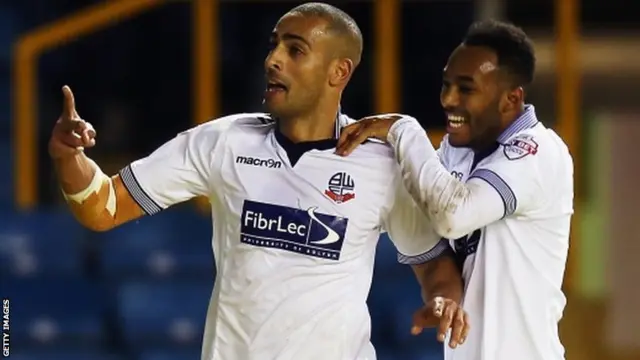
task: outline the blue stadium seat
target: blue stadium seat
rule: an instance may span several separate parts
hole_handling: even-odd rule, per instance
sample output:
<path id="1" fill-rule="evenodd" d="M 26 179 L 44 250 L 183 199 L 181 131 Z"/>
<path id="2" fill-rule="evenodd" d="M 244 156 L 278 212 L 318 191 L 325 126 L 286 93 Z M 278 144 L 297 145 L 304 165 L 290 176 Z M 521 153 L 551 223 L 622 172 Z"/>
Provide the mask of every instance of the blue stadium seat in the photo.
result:
<path id="1" fill-rule="evenodd" d="M 16 279 L 3 281 L 1 289 L 2 296 L 10 299 L 11 323 L 11 341 L 16 349 L 56 348 L 80 344 L 88 348 L 93 348 L 104 343 L 106 336 L 103 322 L 106 308 L 105 292 L 101 287 L 87 280 L 75 279 L 53 279 L 40 278 L 36 279 Z"/>
<path id="2" fill-rule="evenodd" d="M 14 189 L 14 182 L 11 153 L 11 146 L 7 144 L 8 139 L 0 139 L 0 206 L 11 208 L 14 206 L 13 198 L 14 194 L 13 187 Z M 10 125 L 3 123 L 0 118 L 0 133 L 9 131 Z M 0 79 L 0 105 L 2 102 L 2 98 L 5 92 Z M 5 87 L 9 90 L 9 85 Z"/>
<path id="3" fill-rule="evenodd" d="M 156 349 L 143 351 L 140 355 L 137 360 L 174 360 L 178 359 L 183 360 L 201 360 L 201 351 L 200 346 L 192 349 L 178 350 L 164 350 Z"/>
<path id="4" fill-rule="evenodd" d="M 429 348 L 424 350 L 422 349 L 405 351 L 402 357 L 403 360 L 444 360 L 444 352 L 442 346 L 438 348 Z"/>
<path id="5" fill-rule="evenodd" d="M 388 274 L 397 270 L 398 266 L 402 266 L 397 262 L 397 251 L 394 245 L 389 238 L 387 233 L 385 233 L 380 236 L 376 249 L 374 271 L 378 274 Z"/>
<path id="6" fill-rule="evenodd" d="M 102 271 L 108 279 L 118 279 L 134 276 L 155 276 L 162 277 L 178 275 L 191 275 L 214 278 L 214 263 L 211 242 L 211 220 L 193 212 L 181 210 L 177 211 L 169 210 L 150 217 L 146 217 L 103 234 L 99 234 L 103 242 L 102 257 Z"/>
<path id="7" fill-rule="evenodd" d="M 35 352 L 12 352 L 10 358 L 12 360 L 125 360 L 125 357 L 117 355 L 99 352 L 76 350 L 77 351 Z"/>
<path id="8" fill-rule="evenodd" d="M 390 302 L 390 298 L 386 288 L 386 283 L 383 279 L 379 279 L 374 276 L 367 302 L 371 319 L 371 339 L 374 345 L 377 346 L 389 341 L 391 337 L 391 332 L 392 324 L 389 309 L 392 305 Z"/>
<path id="9" fill-rule="evenodd" d="M 432 347 L 419 349 L 405 349 L 400 346 L 377 346 L 376 349 L 377 360 L 444 360 L 444 355 L 442 346 L 438 349 Z"/>
<path id="10" fill-rule="evenodd" d="M 420 287 L 415 279 L 404 279 L 387 285 L 387 289 L 392 298 L 390 301 L 392 307 L 389 311 L 392 317 L 392 335 L 390 339 L 394 344 L 400 348 L 420 354 L 425 353 L 429 354 L 437 351 L 442 345 L 436 341 L 436 329 L 427 329 L 417 336 L 411 335 L 410 330 L 412 326 L 412 317 L 415 312 L 423 306 L 423 301 L 420 294 Z"/>
<path id="11" fill-rule="evenodd" d="M 376 346 L 376 354 L 377 360 L 407 360 L 404 353 L 402 349 L 395 346 L 387 345 L 382 346 Z"/>
<path id="12" fill-rule="evenodd" d="M 372 285 L 367 302 L 369 307 L 372 324 L 372 342 L 376 345 L 389 342 L 393 343 L 396 320 L 393 315 L 396 307 L 396 299 L 405 296 L 406 291 L 416 292 L 411 295 L 420 297 L 420 291 L 411 267 L 397 262 L 397 252 L 393 244 L 385 233 L 380 238 L 377 246 Z M 398 287 L 399 283 L 408 284 L 409 290 L 404 289 L 402 286 Z"/>
<path id="13" fill-rule="evenodd" d="M 394 279 L 400 277 L 414 276 L 410 266 L 398 263 L 397 256 L 397 251 L 394 244 L 390 239 L 387 233 L 383 233 L 380 237 L 377 245 L 375 258 L 374 271 L 374 277 L 379 278 L 390 278 Z"/>
<path id="14" fill-rule="evenodd" d="M 0 140 L 0 205 L 1 207 L 10 209 L 14 207 L 14 203 L 13 198 L 14 194 L 13 187 L 13 180 L 14 182 L 11 154 L 12 154 L 11 147 L 7 146 L 3 143 L 7 140 Z M 3 124 L 0 119 L 0 132 L 5 131 L 9 132 L 8 128 L 11 127 Z M 0 105 L 2 102 L 1 100 L 3 95 L 2 86 L 0 82 Z M 8 129 L 4 131 L 3 127 Z"/>
<path id="15" fill-rule="evenodd" d="M 83 259 L 82 244 L 85 234 L 84 230 L 68 211 L 52 212 L 43 211 L 25 214 L 7 212 L 0 214 L 0 272 L 4 277 L 11 276 L 48 276 L 52 277 L 81 275 Z"/>
<path id="16" fill-rule="evenodd" d="M 201 344 L 206 314 L 212 290 L 213 278 L 208 281 L 188 281 L 182 280 L 167 282 L 155 281 L 151 282 L 135 281 L 125 283 L 120 287 L 117 297 L 120 321 L 125 341 L 134 347 L 145 348 L 149 345 L 174 345 L 178 347 L 197 346 Z"/>
<path id="17" fill-rule="evenodd" d="M 372 342 L 384 354 L 391 356 L 398 353 L 395 349 L 402 349 L 402 355 L 407 351 L 413 351 L 430 353 L 440 345 L 436 340 L 434 329 L 428 329 L 418 336 L 410 335 L 413 314 L 423 305 L 420 292 L 420 288 L 414 275 L 409 270 L 407 274 L 393 278 L 389 277 L 374 277 L 373 283 L 368 302 L 372 320 Z M 391 349 L 394 351 L 388 351 L 384 349 Z"/>

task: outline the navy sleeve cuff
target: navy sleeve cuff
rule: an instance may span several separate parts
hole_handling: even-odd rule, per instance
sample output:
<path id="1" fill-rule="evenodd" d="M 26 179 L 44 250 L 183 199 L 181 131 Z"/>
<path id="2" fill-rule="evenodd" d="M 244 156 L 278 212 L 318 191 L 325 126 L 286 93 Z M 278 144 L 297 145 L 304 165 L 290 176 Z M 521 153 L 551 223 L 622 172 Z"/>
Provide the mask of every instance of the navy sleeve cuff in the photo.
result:
<path id="1" fill-rule="evenodd" d="M 409 256 L 399 253 L 398 252 L 397 258 L 398 262 L 402 264 L 413 265 L 417 265 L 425 263 L 439 257 L 450 249 L 450 245 L 448 239 L 441 239 L 433 248 L 421 254 L 413 256 Z"/>
<path id="2" fill-rule="evenodd" d="M 132 170 L 130 164 L 128 166 L 122 169 L 119 173 L 125 187 L 134 200 L 143 210 L 148 215 L 153 215 L 163 210 L 161 206 L 156 203 L 141 187 Z"/>
<path id="3" fill-rule="evenodd" d="M 487 169 L 478 169 L 472 173 L 469 179 L 476 178 L 484 180 L 496 190 L 502 199 L 504 206 L 504 212 L 503 217 L 511 215 L 516 211 L 517 205 L 517 199 L 512 189 L 499 175 L 492 171 Z"/>

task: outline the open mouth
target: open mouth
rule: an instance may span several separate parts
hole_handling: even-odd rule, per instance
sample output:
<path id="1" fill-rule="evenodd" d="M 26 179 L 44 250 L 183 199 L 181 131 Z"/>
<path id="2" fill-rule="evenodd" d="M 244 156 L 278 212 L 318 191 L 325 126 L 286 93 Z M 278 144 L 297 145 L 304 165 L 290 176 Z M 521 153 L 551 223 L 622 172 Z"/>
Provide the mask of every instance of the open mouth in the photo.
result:
<path id="1" fill-rule="evenodd" d="M 287 91 L 287 87 L 283 84 L 277 81 L 276 81 L 270 80 L 272 81 L 268 81 L 266 89 L 267 92 L 281 92 Z"/>
<path id="2" fill-rule="evenodd" d="M 463 126 L 467 121 L 465 117 L 463 116 L 451 114 L 447 114 L 447 125 L 452 128 L 459 128 Z"/>

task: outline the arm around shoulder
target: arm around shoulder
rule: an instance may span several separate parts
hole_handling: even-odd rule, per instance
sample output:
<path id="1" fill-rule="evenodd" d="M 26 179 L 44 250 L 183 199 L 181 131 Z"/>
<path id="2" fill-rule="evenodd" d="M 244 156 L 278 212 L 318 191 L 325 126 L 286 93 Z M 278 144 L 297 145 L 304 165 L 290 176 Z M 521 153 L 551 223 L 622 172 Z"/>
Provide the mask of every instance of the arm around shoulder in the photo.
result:
<path id="1" fill-rule="evenodd" d="M 516 158 L 507 156 L 512 149 L 501 148 L 492 156 L 493 160 L 475 170 L 470 176 L 468 182 L 462 182 L 449 173 L 419 124 L 414 118 L 406 117 L 393 125 L 389 133 L 389 141 L 395 149 L 405 185 L 412 197 L 430 219 L 439 235 L 449 239 L 454 239 L 465 235 L 526 207 L 535 199 L 536 185 L 536 171 L 529 168 L 536 163 L 535 154 Z"/>

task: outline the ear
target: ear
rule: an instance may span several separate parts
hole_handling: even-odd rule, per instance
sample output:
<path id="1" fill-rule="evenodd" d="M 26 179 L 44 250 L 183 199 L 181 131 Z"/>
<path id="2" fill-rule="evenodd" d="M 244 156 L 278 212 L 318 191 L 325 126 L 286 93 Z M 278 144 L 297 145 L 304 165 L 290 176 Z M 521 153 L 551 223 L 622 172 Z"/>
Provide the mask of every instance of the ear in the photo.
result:
<path id="1" fill-rule="evenodd" d="M 330 69 L 329 80 L 330 86 L 335 87 L 340 87 L 345 88 L 353 72 L 354 66 L 353 61 L 347 58 L 335 59 Z"/>
<path id="2" fill-rule="evenodd" d="M 520 109 L 521 105 L 524 100 L 524 89 L 521 87 L 516 87 L 505 92 L 502 99 L 500 108 L 502 112 L 509 112 Z"/>

